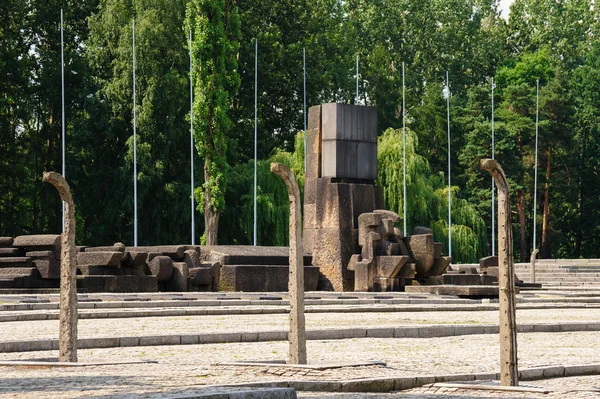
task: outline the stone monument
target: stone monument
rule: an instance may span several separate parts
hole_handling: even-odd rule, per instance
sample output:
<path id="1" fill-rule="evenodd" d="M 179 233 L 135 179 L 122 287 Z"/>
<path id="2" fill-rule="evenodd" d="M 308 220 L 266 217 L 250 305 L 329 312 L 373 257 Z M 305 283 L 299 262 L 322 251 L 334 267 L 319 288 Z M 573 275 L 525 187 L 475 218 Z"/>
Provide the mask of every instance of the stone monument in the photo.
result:
<path id="1" fill-rule="evenodd" d="M 417 227 L 411 236 L 405 236 L 395 224 L 401 220 L 398 214 L 383 209 L 383 189 L 375 184 L 377 177 L 377 108 L 344 104 L 324 104 L 310 108 L 307 135 L 304 217 L 304 251 L 312 256 L 312 263 L 320 269 L 318 290 L 351 291 L 378 291 L 401 290 L 407 280 L 441 275 L 452 259 L 442 256 L 442 243 L 434 243 L 431 229 Z"/>

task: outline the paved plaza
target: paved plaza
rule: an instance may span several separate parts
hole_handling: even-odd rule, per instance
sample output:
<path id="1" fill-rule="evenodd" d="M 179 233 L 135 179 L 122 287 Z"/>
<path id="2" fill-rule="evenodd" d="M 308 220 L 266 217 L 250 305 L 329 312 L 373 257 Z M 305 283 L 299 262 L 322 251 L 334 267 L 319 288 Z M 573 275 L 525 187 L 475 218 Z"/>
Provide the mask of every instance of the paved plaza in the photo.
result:
<path id="1" fill-rule="evenodd" d="M 250 388 L 291 386 L 296 388 L 298 397 L 385 398 L 477 398 L 600 397 L 600 290 L 565 290 L 525 291 L 518 295 L 517 320 L 522 331 L 518 339 L 519 368 L 522 372 L 522 386 L 544 388 L 550 392 L 504 392 L 430 385 L 434 382 L 459 380 L 464 383 L 493 384 L 499 370 L 498 305 L 494 300 L 431 295 L 307 292 L 308 368 L 293 368 L 280 363 L 287 357 L 287 295 L 283 293 L 254 294 L 242 293 L 130 294 L 92 294 L 80 296 L 79 338 L 86 348 L 78 351 L 80 367 L 51 366 L 58 356 L 58 350 L 34 350 L 43 344 L 58 340 L 58 294 L 13 294 L 0 297 L 1 364 L 0 398 L 71 398 L 84 397 L 147 398 L 220 397 L 216 394 Z M 30 367 L 13 363 L 24 360 L 45 362 Z M 386 392 L 340 392 L 345 390 Z M 564 378 L 538 378 L 557 376 Z"/>

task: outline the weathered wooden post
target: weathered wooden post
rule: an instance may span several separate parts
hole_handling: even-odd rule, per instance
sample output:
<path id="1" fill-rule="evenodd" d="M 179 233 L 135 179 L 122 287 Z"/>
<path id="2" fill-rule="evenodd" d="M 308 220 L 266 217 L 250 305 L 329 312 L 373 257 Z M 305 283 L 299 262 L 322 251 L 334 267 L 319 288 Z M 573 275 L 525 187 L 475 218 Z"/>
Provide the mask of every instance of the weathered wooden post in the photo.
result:
<path id="1" fill-rule="evenodd" d="M 50 183 L 57 189 L 61 198 L 65 203 L 66 214 L 64 231 L 61 236 L 60 294 L 59 351 L 59 361 L 64 362 L 77 362 L 77 329 L 78 313 L 76 283 L 76 253 L 75 238 L 76 232 L 74 211 L 75 209 L 69 186 L 63 176 L 55 172 L 44 172 L 43 177 L 43 181 Z"/>
<path id="2" fill-rule="evenodd" d="M 500 339 L 500 379 L 501 385 L 518 386 L 517 341 L 515 293 L 515 278 L 513 258 L 513 243 L 510 216 L 509 186 L 505 175 L 501 167 L 495 160 L 487 159 L 482 159 L 480 165 L 482 169 L 491 173 L 498 189 L 498 252 L 499 274 L 499 299 L 500 321 L 499 327 Z"/>
<path id="3" fill-rule="evenodd" d="M 307 364 L 304 306 L 304 270 L 302 236 L 302 221 L 300 197 L 300 191 L 294 174 L 286 165 L 279 163 L 272 163 L 269 170 L 283 179 L 286 185 L 288 191 L 290 203 L 289 228 L 289 233 L 290 237 L 289 242 L 290 253 L 289 260 L 290 265 L 289 270 L 289 298 L 290 306 L 288 342 L 289 340 L 288 364 Z"/>
<path id="4" fill-rule="evenodd" d="M 536 257 L 539 252 L 539 248 L 538 250 L 537 248 L 532 251 L 532 253 L 530 257 L 530 282 L 535 285 L 536 279 Z"/>

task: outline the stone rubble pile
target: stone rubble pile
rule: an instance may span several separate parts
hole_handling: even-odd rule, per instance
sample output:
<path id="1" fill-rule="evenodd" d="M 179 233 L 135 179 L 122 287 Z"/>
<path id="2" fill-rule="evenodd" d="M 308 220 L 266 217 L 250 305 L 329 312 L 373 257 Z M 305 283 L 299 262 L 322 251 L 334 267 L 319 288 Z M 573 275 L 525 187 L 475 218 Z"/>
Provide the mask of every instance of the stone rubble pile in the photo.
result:
<path id="1" fill-rule="evenodd" d="M 145 292 L 168 291 L 217 291 L 219 285 L 220 263 L 201 261 L 201 246 L 176 245 L 170 246 L 127 247 L 122 243 L 116 243 L 112 246 L 94 247 L 77 246 L 77 288 L 79 292 Z M 14 238 L 10 237 L 0 237 L 0 288 L 10 289 L 45 288 L 58 288 L 60 275 L 61 235 L 26 235 Z"/>

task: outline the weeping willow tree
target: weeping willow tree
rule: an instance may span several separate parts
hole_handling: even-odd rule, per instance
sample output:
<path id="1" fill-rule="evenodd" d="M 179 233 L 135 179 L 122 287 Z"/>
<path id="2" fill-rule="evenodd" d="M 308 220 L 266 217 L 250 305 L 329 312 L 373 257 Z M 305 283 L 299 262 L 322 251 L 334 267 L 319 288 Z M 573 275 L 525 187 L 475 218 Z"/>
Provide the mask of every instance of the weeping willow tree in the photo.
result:
<path id="1" fill-rule="evenodd" d="M 287 246 L 289 239 L 288 221 L 289 217 L 289 201 L 287 189 L 281 178 L 270 172 L 270 163 L 275 162 L 283 163 L 290 167 L 295 174 L 300 187 L 302 200 L 304 183 L 303 132 L 295 137 L 295 151 L 291 153 L 275 149 L 267 160 L 259 160 L 257 164 L 257 237 L 258 245 L 275 246 Z M 253 237 L 253 197 L 254 193 L 253 186 L 254 160 L 251 160 L 245 164 L 239 165 L 230 170 L 225 196 L 225 200 L 227 204 L 220 220 L 219 237 L 219 242 L 223 244 L 242 244 L 251 245 Z"/>
<path id="2" fill-rule="evenodd" d="M 407 227 L 409 232 L 417 225 L 428 226 L 433 230 L 435 240 L 445 244 L 448 242 L 447 203 L 448 188 L 443 173 L 433 174 L 426 158 L 417 153 L 418 141 L 416 134 L 407 129 L 406 144 Z M 452 203 L 452 245 L 454 262 L 474 262 L 486 254 L 486 228 L 483 220 L 472 205 L 465 200 L 458 197 L 459 188 L 454 185 L 451 189 Z M 403 139 L 402 130 L 387 129 L 379 139 L 378 144 L 378 183 L 383 187 L 385 207 L 403 216 Z"/>

